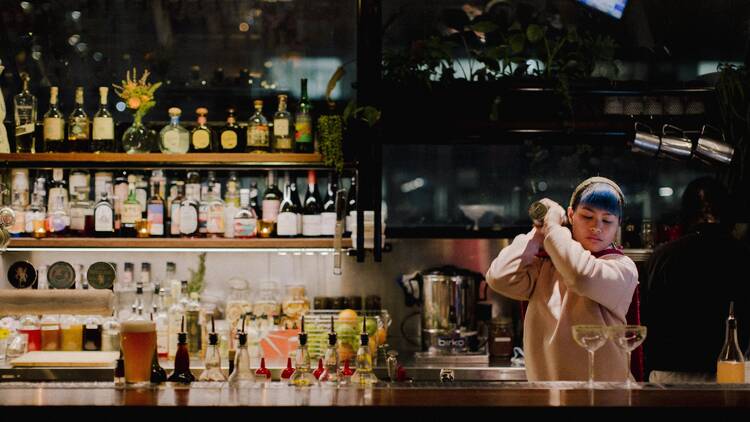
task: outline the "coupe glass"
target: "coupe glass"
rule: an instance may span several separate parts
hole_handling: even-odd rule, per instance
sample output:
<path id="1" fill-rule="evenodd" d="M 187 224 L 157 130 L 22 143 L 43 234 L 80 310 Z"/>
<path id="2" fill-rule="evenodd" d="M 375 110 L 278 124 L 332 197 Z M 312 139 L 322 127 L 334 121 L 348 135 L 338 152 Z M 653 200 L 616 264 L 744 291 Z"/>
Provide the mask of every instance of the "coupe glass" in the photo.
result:
<path id="1" fill-rule="evenodd" d="M 593 389 L 594 381 L 594 355 L 596 350 L 597 350 L 605 344 L 607 340 L 607 334 L 606 327 L 602 325 L 576 325 L 572 327 L 572 335 L 577 344 L 584 348 L 588 351 L 588 387 Z"/>
<path id="2" fill-rule="evenodd" d="M 647 329 L 645 326 L 635 325 L 620 325 L 616 326 L 610 326 L 608 329 L 608 335 L 615 345 L 625 351 L 627 356 L 625 385 L 628 389 L 632 388 L 632 384 L 630 380 L 631 352 L 640 345 L 642 344 L 646 337 L 647 333 Z"/>

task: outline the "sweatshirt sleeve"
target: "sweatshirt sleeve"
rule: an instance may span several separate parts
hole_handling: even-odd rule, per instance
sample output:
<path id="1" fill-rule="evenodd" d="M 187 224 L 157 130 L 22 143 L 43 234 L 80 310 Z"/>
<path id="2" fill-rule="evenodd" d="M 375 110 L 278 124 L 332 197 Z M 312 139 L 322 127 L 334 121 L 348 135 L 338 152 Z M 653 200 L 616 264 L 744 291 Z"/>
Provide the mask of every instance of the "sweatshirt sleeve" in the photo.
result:
<path id="1" fill-rule="evenodd" d="M 528 300 L 533 292 L 540 270 L 540 261 L 536 255 L 542 243 L 534 239 L 535 228 L 530 233 L 518 235 L 509 246 L 502 249 L 491 265 L 486 274 L 487 283 L 493 290 L 509 298 L 519 300 Z"/>
<path id="2" fill-rule="evenodd" d="M 544 243 L 545 250 L 549 255 L 557 271 L 561 274 L 563 281 L 569 289 L 579 295 L 587 297 L 605 307 L 624 320 L 631 302 L 638 280 L 638 272 L 634 262 L 630 258 L 620 255 L 611 255 L 599 258 L 595 257 L 578 242 L 572 239 L 571 231 L 564 227 L 559 227 L 550 231 L 545 238 Z"/>

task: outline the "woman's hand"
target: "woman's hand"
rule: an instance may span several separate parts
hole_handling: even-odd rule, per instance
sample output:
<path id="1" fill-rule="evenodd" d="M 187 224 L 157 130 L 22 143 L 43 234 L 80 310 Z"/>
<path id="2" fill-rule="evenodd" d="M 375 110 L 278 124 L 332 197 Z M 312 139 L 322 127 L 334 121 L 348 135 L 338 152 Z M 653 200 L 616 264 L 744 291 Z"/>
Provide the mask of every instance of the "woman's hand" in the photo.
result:
<path id="1" fill-rule="evenodd" d="M 540 200 L 548 209 L 544 219 L 544 224 L 541 228 L 542 234 L 545 236 L 553 229 L 564 224 L 567 220 L 565 211 L 559 204 L 552 200 L 547 198 L 544 198 Z"/>

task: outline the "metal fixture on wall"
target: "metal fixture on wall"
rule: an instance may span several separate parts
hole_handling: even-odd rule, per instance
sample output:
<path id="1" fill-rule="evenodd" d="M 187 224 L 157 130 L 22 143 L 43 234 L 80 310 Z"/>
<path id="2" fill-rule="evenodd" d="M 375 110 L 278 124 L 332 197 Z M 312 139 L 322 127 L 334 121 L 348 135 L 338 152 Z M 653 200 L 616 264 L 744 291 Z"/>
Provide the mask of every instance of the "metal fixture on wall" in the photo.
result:
<path id="1" fill-rule="evenodd" d="M 726 165 L 730 164 L 734 155 L 734 148 L 726 142 L 723 132 L 715 127 L 707 124 L 702 127 L 700 135 L 697 142 L 693 157 L 708 164 L 722 164 Z M 706 133 L 706 129 L 712 130 L 717 137 L 715 138 L 710 136 Z"/>
<path id="2" fill-rule="evenodd" d="M 635 122 L 633 140 L 630 144 L 632 152 L 644 154 L 653 157 L 662 158 L 666 157 L 675 160 L 685 160 L 694 158 L 708 165 L 726 165 L 730 164 L 734 155 L 734 148 L 727 143 L 721 130 L 708 124 L 703 125 L 697 140 L 693 141 L 687 136 L 687 132 L 673 125 L 667 124 L 663 125 L 661 135 L 655 134 L 649 125 L 639 122 Z"/>

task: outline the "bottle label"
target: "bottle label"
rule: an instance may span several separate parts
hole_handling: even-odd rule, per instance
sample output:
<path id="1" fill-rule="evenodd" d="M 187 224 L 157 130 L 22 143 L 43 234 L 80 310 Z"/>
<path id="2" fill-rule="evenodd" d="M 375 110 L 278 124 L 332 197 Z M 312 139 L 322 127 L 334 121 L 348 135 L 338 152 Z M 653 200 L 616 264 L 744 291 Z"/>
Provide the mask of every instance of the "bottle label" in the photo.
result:
<path id="1" fill-rule="evenodd" d="M 93 129 L 92 140 L 114 140 L 114 125 L 112 117 L 95 117 L 93 120 Z"/>
<path id="2" fill-rule="evenodd" d="M 63 141 L 64 137 L 64 120 L 61 118 L 46 117 L 48 118 L 44 118 L 43 129 L 43 137 L 45 141 Z"/>
<path id="3" fill-rule="evenodd" d="M 273 132 L 275 137 L 289 137 L 289 119 L 274 119 L 274 127 Z"/>
<path id="4" fill-rule="evenodd" d="M 198 229 L 199 233 L 204 233 L 204 234 L 208 232 L 208 206 L 204 205 L 199 206 L 198 218 Z"/>
<path id="5" fill-rule="evenodd" d="M 232 130 L 225 130 L 221 135 L 221 144 L 224 149 L 230 150 L 235 148 L 238 144 L 237 133 Z"/>
<path id="6" fill-rule="evenodd" d="M 150 234 L 160 236 L 164 234 L 164 215 L 163 206 L 160 204 L 149 204 L 147 211 L 147 218 L 149 225 Z"/>
<path id="7" fill-rule="evenodd" d="M 166 150 L 172 152 L 179 150 L 179 134 L 177 130 L 170 130 L 164 134 L 163 139 L 163 143 Z"/>
<path id="8" fill-rule="evenodd" d="M 234 224 L 232 224 L 233 219 L 239 210 L 238 208 L 234 206 L 230 203 L 225 207 L 224 214 L 224 238 L 234 238 Z"/>
<path id="9" fill-rule="evenodd" d="M 277 234 L 280 236 L 296 236 L 299 234 L 297 221 L 298 219 L 296 213 L 288 212 L 282 212 L 278 215 L 277 230 Z"/>
<path id="10" fill-rule="evenodd" d="M 234 221 L 234 233 L 235 237 L 253 237 L 255 234 L 257 224 L 257 220 L 254 218 L 235 218 Z"/>
<path id="11" fill-rule="evenodd" d="M 263 221 L 276 222 L 278 215 L 280 207 L 280 200 L 262 200 L 262 217 Z"/>
<path id="12" fill-rule="evenodd" d="M 26 123 L 28 124 L 24 124 L 18 125 L 16 127 L 15 134 L 16 136 L 20 136 L 32 133 L 34 132 L 34 124 L 32 123 Z"/>
<path id="13" fill-rule="evenodd" d="M 268 126 L 264 125 L 259 125 L 255 126 L 249 126 L 249 136 L 248 142 L 249 146 L 258 147 L 269 147 L 269 135 Z"/>
<path id="14" fill-rule="evenodd" d="M 76 139 L 84 140 L 88 139 L 89 129 L 89 122 L 87 118 L 79 117 L 75 117 L 69 125 L 70 132 L 72 137 Z"/>
<path id="15" fill-rule="evenodd" d="M 180 235 L 180 226 L 181 206 L 175 200 L 171 206 L 171 210 L 170 235 Z"/>
<path id="16" fill-rule="evenodd" d="M 84 209 L 78 208 L 71 208 L 70 214 L 71 218 L 71 222 L 70 226 L 71 230 L 80 231 L 85 230 L 85 214 Z"/>
<path id="17" fill-rule="evenodd" d="M 208 210 L 208 214 L 207 229 L 208 233 L 217 234 L 224 234 L 224 207 L 220 205 L 211 205 Z"/>
<path id="18" fill-rule="evenodd" d="M 194 148 L 199 150 L 208 148 L 210 143 L 210 137 L 208 132 L 204 130 L 199 130 L 195 132 L 194 131 L 192 140 Z"/>
<path id="19" fill-rule="evenodd" d="M 180 219 L 179 223 L 180 233 L 185 234 L 195 234 L 198 230 L 198 214 L 196 208 L 190 205 L 180 206 Z"/>
<path id="20" fill-rule="evenodd" d="M 321 214 L 315 215 L 302 215 L 302 224 L 303 230 L 302 232 L 303 236 L 321 236 Z"/>
<path id="21" fill-rule="evenodd" d="M 328 236 L 332 236 L 335 234 L 336 218 L 336 212 L 323 212 L 321 215 L 321 235 Z"/>
<path id="22" fill-rule="evenodd" d="M 147 203 L 148 199 L 147 196 L 147 191 L 144 189 L 140 188 L 136 189 L 136 199 L 139 205 L 141 213 L 147 212 L 146 211 Z"/>
<path id="23" fill-rule="evenodd" d="M 133 204 L 127 203 L 123 205 L 122 216 L 121 221 L 122 219 L 122 224 L 135 224 L 135 222 L 141 219 L 141 209 L 139 204 Z"/>
<path id="24" fill-rule="evenodd" d="M 72 173 L 69 177 L 69 189 L 71 193 L 71 197 L 76 191 L 76 188 L 80 187 L 88 189 L 89 185 L 89 179 L 86 174 L 82 173 Z"/>
<path id="25" fill-rule="evenodd" d="M 295 136 L 295 141 L 298 143 L 309 143 L 313 141 L 312 132 L 312 124 L 309 116 L 305 115 L 299 115 L 295 123 L 295 127 L 296 131 Z"/>

